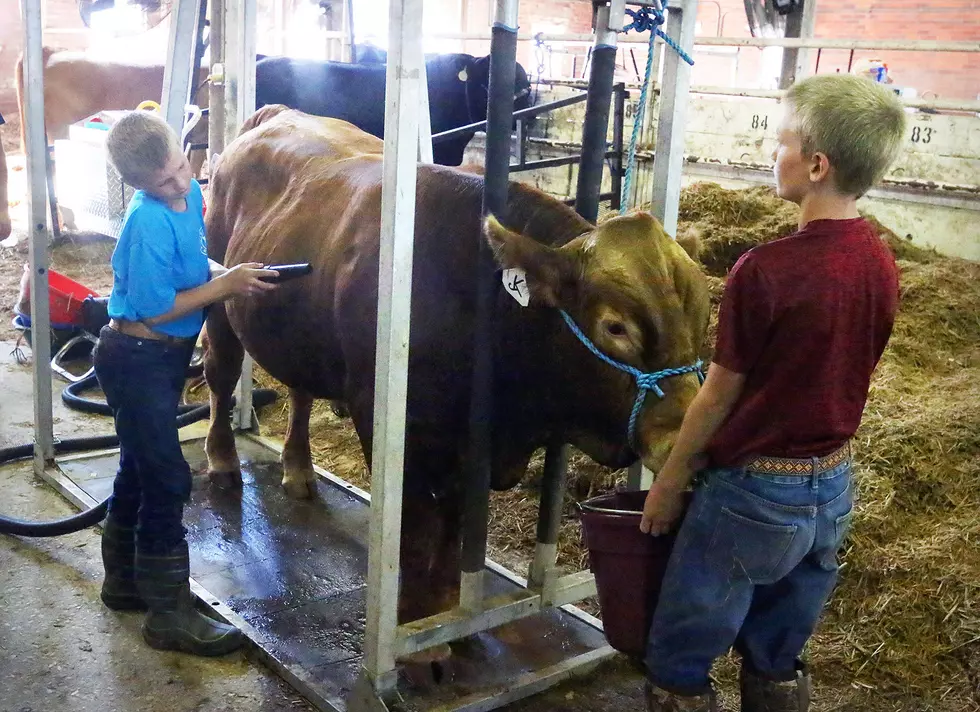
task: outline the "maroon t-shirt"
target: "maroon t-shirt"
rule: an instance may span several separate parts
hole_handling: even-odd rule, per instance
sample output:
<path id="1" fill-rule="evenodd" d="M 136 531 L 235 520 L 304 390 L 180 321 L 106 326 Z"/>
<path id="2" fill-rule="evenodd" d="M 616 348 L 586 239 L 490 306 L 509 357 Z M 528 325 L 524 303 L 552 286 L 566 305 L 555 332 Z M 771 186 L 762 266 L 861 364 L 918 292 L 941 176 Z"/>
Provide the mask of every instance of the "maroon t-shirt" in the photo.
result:
<path id="1" fill-rule="evenodd" d="M 756 247 L 742 256 L 730 273 L 721 304 L 714 361 L 729 370 L 747 375 L 743 391 L 732 412 L 706 448 L 712 465 L 720 467 L 740 465 L 760 455 L 797 458 L 828 455 L 852 437 L 859 426 L 868 393 L 871 376 L 891 334 L 898 303 L 898 272 L 891 252 L 866 220 L 860 218 L 844 220 L 815 220 L 788 237 Z"/>

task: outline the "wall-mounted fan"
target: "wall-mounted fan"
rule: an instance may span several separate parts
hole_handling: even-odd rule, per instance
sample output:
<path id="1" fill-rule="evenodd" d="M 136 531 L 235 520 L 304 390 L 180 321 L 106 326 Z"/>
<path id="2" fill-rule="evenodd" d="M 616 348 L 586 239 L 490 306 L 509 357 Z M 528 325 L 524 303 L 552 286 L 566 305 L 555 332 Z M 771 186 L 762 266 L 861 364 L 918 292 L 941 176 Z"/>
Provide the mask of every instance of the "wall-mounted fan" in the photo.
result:
<path id="1" fill-rule="evenodd" d="M 117 36 L 136 35 L 156 27 L 171 13 L 174 0 L 77 0 L 80 16 L 86 27 Z"/>

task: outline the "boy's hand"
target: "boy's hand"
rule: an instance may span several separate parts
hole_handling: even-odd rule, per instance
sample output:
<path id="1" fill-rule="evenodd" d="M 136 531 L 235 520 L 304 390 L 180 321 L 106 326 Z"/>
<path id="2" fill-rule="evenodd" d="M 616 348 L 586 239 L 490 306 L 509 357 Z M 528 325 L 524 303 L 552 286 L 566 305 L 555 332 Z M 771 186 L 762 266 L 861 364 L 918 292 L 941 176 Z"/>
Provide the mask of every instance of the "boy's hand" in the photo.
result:
<path id="1" fill-rule="evenodd" d="M 240 264 L 231 268 L 215 279 L 222 281 L 226 298 L 237 296 L 244 296 L 256 294 L 276 289 L 278 285 L 263 281 L 263 278 L 277 276 L 278 273 L 272 270 L 262 269 L 263 264 L 251 262 Z"/>
<path id="2" fill-rule="evenodd" d="M 640 527 L 641 532 L 655 536 L 669 533 L 673 529 L 683 513 L 684 505 L 684 492 L 666 485 L 659 478 L 651 486 L 645 501 Z"/>

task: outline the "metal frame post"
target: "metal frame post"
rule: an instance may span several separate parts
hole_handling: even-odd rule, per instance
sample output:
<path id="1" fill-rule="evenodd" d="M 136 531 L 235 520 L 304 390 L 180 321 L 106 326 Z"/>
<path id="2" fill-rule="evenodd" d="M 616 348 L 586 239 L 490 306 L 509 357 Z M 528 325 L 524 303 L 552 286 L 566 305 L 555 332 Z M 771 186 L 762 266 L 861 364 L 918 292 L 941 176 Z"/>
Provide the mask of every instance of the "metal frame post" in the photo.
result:
<path id="1" fill-rule="evenodd" d="M 215 155 L 224 151 L 226 133 L 225 125 L 224 70 L 225 4 L 222 0 L 212 0 L 209 34 L 210 42 L 210 58 L 211 68 L 209 72 L 211 79 L 208 87 L 209 93 L 208 154 L 211 175 L 213 173 L 213 160 Z"/>
<path id="2" fill-rule="evenodd" d="M 467 485 L 464 502 L 460 606 L 469 611 L 480 611 L 484 604 L 484 582 L 491 469 L 494 365 L 493 361 L 494 325 L 494 305 L 496 294 L 496 265 L 489 244 L 480 240 L 477 279 L 477 300 L 474 333 L 473 369 L 469 421 L 469 447 L 467 455 Z M 506 216 L 509 180 L 511 126 L 513 111 L 518 25 L 518 0 L 497 0 L 491 42 L 484 190 L 482 211 L 484 216 L 492 214 L 502 219 Z"/>
<path id="3" fill-rule="evenodd" d="M 177 0 L 171 12 L 168 51 L 168 60 L 164 68 L 162 107 L 163 116 L 180 137 L 183 128 L 185 117 L 185 108 L 193 83 L 192 76 L 197 76 L 193 62 L 195 56 L 197 31 L 201 3 L 207 0 Z"/>
<path id="4" fill-rule="evenodd" d="M 44 107 L 41 6 L 40 0 L 21 0 L 21 10 L 25 36 L 23 69 L 26 92 L 24 131 L 27 155 L 29 234 L 30 294 L 33 364 L 34 432 L 34 472 L 39 477 L 54 460 L 54 448 L 52 396 L 51 350 L 48 257 L 49 234 L 47 228 L 46 174 L 47 150 L 44 126 Z"/>
<path id="5" fill-rule="evenodd" d="M 783 49 L 782 66 L 779 84 L 779 89 L 784 90 L 789 88 L 797 78 L 801 78 L 809 73 L 809 49 L 792 47 Z M 786 38 L 808 38 L 812 37 L 815 25 L 815 18 L 816 0 L 803 0 L 802 6 L 787 16 L 785 34 Z"/>
<path id="6" fill-rule="evenodd" d="M 597 7 L 595 18 L 595 39 L 592 53 L 585 121 L 583 127 L 582 156 L 578 174 L 575 209 L 585 219 L 595 223 L 597 219 L 599 200 L 606 149 L 609 115 L 612 96 L 617 50 L 617 38 L 625 23 L 625 0 L 611 0 L 610 4 Z"/>
<path id="7" fill-rule="evenodd" d="M 342 7 L 342 32 L 344 35 L 342 42 L 342 61 L 349 63 L 353 61 L 354 55 L 355 35 L 353 15 L 353 0 L 344 0 Z"/>
<path id="8" fill-rule="evenodd" d="M 528 588 L 541 589 L 546 586 L 556 570 L 557 550 L 565 488 L 565 476 L 567 468 L 568 448 L 559 443 L 549 445 L 546 450 L 539 509 L 534 557 L 530 566 L 528 576 Z"/>
<path id="9" fill-rule="evenodd" d="M 237 137 L 241 124 L 255 112 L 255 69 L 257 14 L 256 0 L 215 0 L 223 3 L 223 26 L 220 31 L 223 42 L 224 78 L 223 101 L 224 147 L 229 144 Z M 236 405 L 233 411 L 233 424 L 236 429 L 247 430 L 253 426 L 252 399 L 253 377 L 253 362 L 247 352 L 243 359 L 241 376 L 236 389 Z M 218 107 L 211 105 L 212 112 Z"/>
<path id="10" fill-rule="evenodd" d="M 613 150 L 617 157 L 613 158 L 611 189 L 612 196 L 611 203 L 611 208 L 618 211 L 625 200 L 627 205 L 632 205 L 632 196 L 623 196 L 622 192 L 624 173 L 624 125 L 626 93 L 625 83 L 617 83 L 614 87 L 613 122 Z"/>
<path id="11" fill-rule="evenodd" d="M 653 176 L 652 213 L 661 223 L 668 235 L 676 235 L 682 175 L 686 117 L 689 101 L 691 67 L 672 49 L 665 46 L 663 64 L 663 82 L 660 97 L 660 110 L 658 118 Z M 697 12 L 697 0 L 685 0 L 679 5 L 671 5 L 667 11 L 666 32 L 690 55 L 693 51 Z M 629 489 L 649 489 L 654 474 L 637 462 L 629 469 L 627 484 Z"/>
<path id="12" fill-rule="evenodd" d="M 352 710 L 384 705 L 366 693 L 370 692 L 377 696 L 393 688 L 396 682 L 395 662 L 408 367 L 420 101 L 422 71 L 422 0 L 391 0 L 389 7 L 389 44 L 386 75 L 386 96 L 381 231 L 379 270 L 372 471 L 367 592 L 367 614 L 362 675 L 350 705 Z"/>
<path id="13" fill-rule="evenodd" d="M 423 52 L 419 72 L 421 91 L 419 99 L 420 112 L 419 119 L 419 146 L 418 159 L 420 163 L 434 164 L 431 125 L 431 120 L 427 76 L 427 68 Z"/>
<path id="14" fill-rule="evenodd" d="M 672 235 L 676 233 L 682 173 L 686 118 L 688 109 L 691 68 L 676 52 L 667 48 L 665 52 L 663 82 L 656 140 L 652 199 L 653 215 L 661 221 L 666 232 Z M 667 11 L 666 32 L 689 54 L 693 53 L 697 8 L 697 0 L 685 0 L 679 5 L 671 5 Z"/>

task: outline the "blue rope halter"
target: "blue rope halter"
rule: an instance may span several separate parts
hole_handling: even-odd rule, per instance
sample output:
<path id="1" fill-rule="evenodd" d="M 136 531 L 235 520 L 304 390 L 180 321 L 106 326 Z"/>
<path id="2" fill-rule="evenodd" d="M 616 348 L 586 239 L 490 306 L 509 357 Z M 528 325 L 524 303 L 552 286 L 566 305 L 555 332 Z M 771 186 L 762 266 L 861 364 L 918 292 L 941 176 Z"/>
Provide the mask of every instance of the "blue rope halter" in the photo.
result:
<path id="1" fill-rule="evenodd" d="M 637 422 L 648 392 L 653 391 L 659 398 L 663 399 L 665 394 L 659 385 L 659 381 L 669 377 L 693 372 L 697 374 L 700 384 L 704 383 L 703 363 L 699 358 L 693 365 L 666 369 L 649 373 L 645 373 L 634 367 L 615 360 L 605 354 L 585 335 L 565 310 L 559 310 L 565 322 L 573 333 L 587 349 L 604 362 L 615 368 L 631 375 L 635 379 L 638 391 L 630 417 L 627 434 L 630 446 L 637 450 L 635 439 Z"/>

